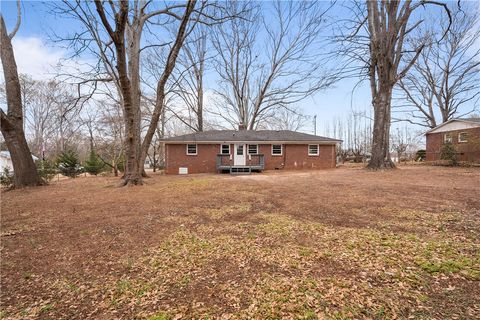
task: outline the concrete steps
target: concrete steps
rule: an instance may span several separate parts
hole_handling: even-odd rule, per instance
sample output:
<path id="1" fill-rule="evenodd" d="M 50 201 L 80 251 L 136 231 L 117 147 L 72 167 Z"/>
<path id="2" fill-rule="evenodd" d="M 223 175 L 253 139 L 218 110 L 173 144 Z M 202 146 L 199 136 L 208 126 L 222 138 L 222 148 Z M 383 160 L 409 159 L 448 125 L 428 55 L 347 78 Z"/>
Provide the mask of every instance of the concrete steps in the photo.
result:
<path id="1" fill-rule="evenodd" d="M 230 167 L 230 174 L 234 175 L 245 174 L 251 174 L 251 168 L 249 167 L 238 167 L 232 166 L 234 167 Z"/>

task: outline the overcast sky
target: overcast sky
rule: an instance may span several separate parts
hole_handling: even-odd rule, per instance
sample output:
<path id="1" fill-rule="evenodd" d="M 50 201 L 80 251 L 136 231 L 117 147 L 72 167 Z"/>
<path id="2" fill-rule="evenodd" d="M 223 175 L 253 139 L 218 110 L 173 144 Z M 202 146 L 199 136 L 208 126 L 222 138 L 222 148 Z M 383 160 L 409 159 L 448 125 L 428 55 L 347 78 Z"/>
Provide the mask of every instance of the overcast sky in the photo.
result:
<path id="1" fill-rule="evenodd" d="M 67 51 L 51 41 L 49 35 L 53 35 L 53 30 L 58 33 L 79 27 L 73 21 L 57 16 L 52 15 L 46 5 L 39 1 L 23 1 L 22 6 L 22 23 L 20 29 L 14 39 L 13 44 L 19 72 L 28 74 L 37 79 L 46 79 L 52 77 L 56 65 L 60 60 L 68 55 Z M 367 83 L 356 87 L 357 79 L 349 79 L 337 83 L 334 87 L 305 100 L 299 105 L 307 115 L 317 115 L 318 133 L 322 133 L 325 123 L 330 123 L 334 118 L 346 116 L 351 109 L 358 110 L 369 110 L 371 98 Z M 10 31 L 16 20 L 16 1 L 1 1 L 1 10 Z M 310 132 L 314 129 L 311 123 L 304 131 Z M 335 17 L 336 11 L 330 13 Z M 207 83 L 207 87 L 215 84 Z"/>

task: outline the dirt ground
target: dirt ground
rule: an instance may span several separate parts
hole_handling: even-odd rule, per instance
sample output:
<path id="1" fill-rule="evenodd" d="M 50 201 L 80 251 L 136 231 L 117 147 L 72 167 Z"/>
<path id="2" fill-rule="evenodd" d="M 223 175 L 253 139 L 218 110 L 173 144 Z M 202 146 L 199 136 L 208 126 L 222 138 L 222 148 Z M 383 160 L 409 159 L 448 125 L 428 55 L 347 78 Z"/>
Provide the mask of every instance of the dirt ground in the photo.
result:
<path id="1" fill-rule="evenodd" d="M 108 177 L 87 177 L 54 181 L 49 186 L 1 193 L 1 318 L 12 319 L 268 319 L 479 319 L 480 312 L 480 169 L 406 166 L 390 172 L 371 172 L 358 168 L 347 168 L 310 172 L 270 172 L 248 176 L 208 175 L 173 176 L 153 175 L 142 187 L 116 188 L 117 179 Z"/>

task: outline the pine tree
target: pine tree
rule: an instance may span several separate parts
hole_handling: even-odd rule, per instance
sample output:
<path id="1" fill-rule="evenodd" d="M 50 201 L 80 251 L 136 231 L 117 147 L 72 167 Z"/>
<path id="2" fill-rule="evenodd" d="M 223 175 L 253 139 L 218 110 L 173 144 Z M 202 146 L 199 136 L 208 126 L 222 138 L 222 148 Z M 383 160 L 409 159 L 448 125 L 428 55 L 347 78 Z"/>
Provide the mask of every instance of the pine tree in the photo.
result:
<path id="1" fill-rule="evenodd" d="M 68 150 L 63 152 L 62 152 L 57 159 L 58 168 L 63 175 L 74 178 L 82 172 L 82 168 L 81 167 L 78 159 L 78 155 L 73 151 L 72 150 Z"/>
<path id="2" fill-rule="evenodd" d="M 96 153 L 93 149 L 90 153 L 89 157 L 85 162 L 85 171 L 95 176 L 102 172 L 105 168 L 105 164 Z"/>

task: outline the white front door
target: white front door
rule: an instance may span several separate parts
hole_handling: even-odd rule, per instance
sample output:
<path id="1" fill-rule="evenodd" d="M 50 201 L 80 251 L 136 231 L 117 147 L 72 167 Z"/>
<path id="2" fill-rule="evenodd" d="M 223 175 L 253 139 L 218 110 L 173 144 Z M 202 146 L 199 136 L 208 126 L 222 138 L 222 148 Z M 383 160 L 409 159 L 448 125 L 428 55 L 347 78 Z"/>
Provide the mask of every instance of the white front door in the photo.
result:
<path id="1" fill-rule="evenodd" d="M 237 166 L 245 166 L 246 162 L 245 149 L 245 144 L 235 144 L 234 147 L 234 165 Z"/>

